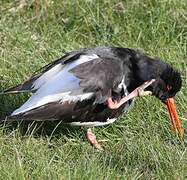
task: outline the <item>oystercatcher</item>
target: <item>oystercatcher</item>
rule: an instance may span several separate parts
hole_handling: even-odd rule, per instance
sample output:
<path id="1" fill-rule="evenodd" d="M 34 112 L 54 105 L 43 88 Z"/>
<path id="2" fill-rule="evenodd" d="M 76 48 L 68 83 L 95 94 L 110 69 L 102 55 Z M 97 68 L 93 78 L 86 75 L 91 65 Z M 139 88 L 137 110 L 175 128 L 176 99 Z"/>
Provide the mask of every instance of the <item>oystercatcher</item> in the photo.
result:
<path id="1" fill-rule="evenodd" d="M 183 132 L 180 121 L 177 115 L 172 97 L 181 89 L 182 83 L 180 73 L 175 70 L 168 64 L 158 59 L 152 58 L 136 50 L 127 48 L 115 47 L 97 47 L 95 48 L 87 48 L 65 54 L 62 58 L 56 60 L 42 68 L 38 74 L 38 72 L 22 84 L 4 91 L 6 93 L 32 92 L 33 94 L 24 104 L 13 112 L 8 118 L 14 119 L 35 120 L 41 121 L 50 120 L 61 120 L 65 123 L 76 126 L 84 126 L 88 127 L 87 133 L 87 137 L 91 144 L 101 149 L 101 146 L 97 143 L 95 135 L 91 131 L 90 127 L 105 125 L 112 123 L 121 115 L 128 110 L 132 104 L 135 97 L 147 95 L 154 95 L 167 105 L 174 129 L 182 136 Z"/>

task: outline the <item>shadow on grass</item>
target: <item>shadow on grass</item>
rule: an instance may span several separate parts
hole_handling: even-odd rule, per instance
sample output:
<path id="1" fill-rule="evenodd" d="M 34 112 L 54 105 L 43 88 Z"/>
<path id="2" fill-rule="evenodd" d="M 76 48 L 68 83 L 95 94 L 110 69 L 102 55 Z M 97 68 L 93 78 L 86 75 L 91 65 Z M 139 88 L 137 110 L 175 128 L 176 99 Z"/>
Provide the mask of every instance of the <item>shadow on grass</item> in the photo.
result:
<path id="1" fill-rule="evenodd" d="M 68 137 L 70 137 L 76 134 L 76 135 L 81 134 L 77 132 L 82 132 L 83 128 L 77 127 L 73 127 L 63 123 L 62 121 L 46 121 L 22 120 L 8 120 L 7 116 L 11 114 L 14 110 L 22 104 L 25 100 L 26 99 L 24 95 L 19 96 L 7 95 L 0 95 L 0 127 L 1 127 L 8 131 L 12 131 L 16 129 L 19 129 L 19 133 L 23 136 L 27 136 L 31 135 L 35 137 L 49 137 L 51 138 L 53 136 L 57 137 L 62 135 L 62 134 Z"/>
<path id="2" fill-rule="evenodd" d="M 69 126 L 63 123 L 61 122 L 63 121 L 34 121 L 30 120 L 25 121 L 23 120 L 19 120 L 17 121 L 12 121 L 14 122 L 7 121 L 1 122 L 1 126 L 4 128 L 10 130 L 8 131 L 12 131 L 16 129 L 19 129 L 19 134 L 20 132 L 21 136 L 28 136 L 32 135 L 34 137 L 48 137 L 52 138 L 52 136 L 57 137 L 55 138 L 61 137 L 62 134 L 68 137 L 71 137 L 76 134 L 77 136 L 79 133 L 81 129 L 82 131 L 82 128 Z"/>

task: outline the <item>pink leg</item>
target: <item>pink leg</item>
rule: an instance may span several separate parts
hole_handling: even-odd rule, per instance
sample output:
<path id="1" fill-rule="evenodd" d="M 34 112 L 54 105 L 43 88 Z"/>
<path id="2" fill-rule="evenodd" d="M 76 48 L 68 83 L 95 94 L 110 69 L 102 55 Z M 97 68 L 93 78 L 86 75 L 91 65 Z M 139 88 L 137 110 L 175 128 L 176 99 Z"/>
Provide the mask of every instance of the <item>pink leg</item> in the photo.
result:
<path id="1" fill-rule="evenodd" d="M 123 98 L 118 102 L 117 101 L 113 101 L 111 97 L 107 99 L 108 107 L 111 109 L 116 109 L 118 108 L 123 104 L 129 100 L 136 97 L 151 95 L 153 93 L 150 91 L 144 91 L 144 89 L 148 87 L 150 85 L 155 81 L 155 79 L 151 79 L 153 80 L 147 81 L 140 86 L 138 87 L 128 95 Z"/>
<path id="2" fill-rule="evenodd" d="M 102 150 L 103 150 L 103 149 L 99 143 L 97 142 L 96 137 L 94 133 L 93 134 L 90 128 L 88 129 L 87 130 L 86 135 L 87 139 L 90 143 L 92 145 L 97 149 Z"/>

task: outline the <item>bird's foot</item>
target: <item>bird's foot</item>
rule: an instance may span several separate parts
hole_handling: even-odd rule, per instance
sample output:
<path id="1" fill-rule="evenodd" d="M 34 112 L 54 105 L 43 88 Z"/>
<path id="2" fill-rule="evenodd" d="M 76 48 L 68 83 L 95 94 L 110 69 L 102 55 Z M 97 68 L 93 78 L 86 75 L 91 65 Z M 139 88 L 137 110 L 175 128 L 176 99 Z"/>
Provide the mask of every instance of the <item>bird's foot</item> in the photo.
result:
<path id="1" fill-rule="evenodd" d="M 155 83 L 155 79 L 151 79 L 153 80 L 147 81 L 140 86 L 138 87 L 128 95 L 122 98 L 119 102 L 115 101 L 113 101 L 111 97 L 108 98 L 107 103 L 108 107 L 111 109 L 116 109 L 118 108 L 129 100 L 134 98 L 136 97 L 145 96 L 152 95 L 152 92 L 150 91 L 144 91 L 145 89 L 146 88 L 152 84 L 154 81 Z"/>
<path id="2" fill-rule="evenodd" d="M 88 141 L 89 141 L 92 146 L 99 150 L 103 150 L 102 146 L 99 144 L 94 133 L 90 130 L 92 129 L 90 127 L 88 130 L 87 128 L 86 137 Z"/>
<path id="3" fill-rule="evenodd" d="M 155 79 L 151 79 L 153 80 L 147 81 L 140 86 L 138 87 L 133 91 L 132 90 L 132 94 L 134 91 L 134 95 L 135 97 L 140 96 L 138 97 L 145 96 L 152 95 L 152 92 L 150 91 L 143 91 L 154 82 L 155 82 Z"/>
<path id="4" fill-rule="evenodd" d="M 120 107 L 120 102 L 118 103 L 115 99 L 113 102 L 113 100 L 110 96 L 107 100 L 107 104 L 110 109 L 116 109 Z"/>

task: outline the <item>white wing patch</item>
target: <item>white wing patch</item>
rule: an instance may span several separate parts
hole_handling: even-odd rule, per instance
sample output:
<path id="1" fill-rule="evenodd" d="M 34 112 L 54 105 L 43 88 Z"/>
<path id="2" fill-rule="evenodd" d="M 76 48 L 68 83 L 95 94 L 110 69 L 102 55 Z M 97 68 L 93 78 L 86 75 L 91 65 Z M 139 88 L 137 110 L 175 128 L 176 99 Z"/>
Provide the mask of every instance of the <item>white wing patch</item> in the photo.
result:
<path id="1" fill-rule="evenodd" d="M 52 78 L 61 70 L 62 70 L 63 66 L 62 64 L 58 64 L 51 69 L 46 72 L 35 81 L 32 86 L 33 90 L 37 90 L 38 89 L 48 81 Z"/>
<path id="2" fill-rule="evenodd" d="M 91 54 L 93 55 L 81 55 L 79 59 L 76 60 L 65 65 L 59 64 L 58 64 L 46 72 L 42 75 L 34 82 L 32 86 L 34 91 L 35 90 L 39 89 L 42 85 L 44 85 L 46 82 L 47 84 L 50 80 L 54 80 L 55 76 L 59 75 L 59 72 L 61 76 L 64 75 L 63 79 L 64 78 L 66 78 L 65 74 L 71 69 L 83 63 L 90 61 L 94 59 L 99 58 L 96 54 Z"/>
<path id="3" fill-rule="evenodd" d="M 59 101 L 62 103 L 66 101 L 82 101 L 82 100 L 91 98 L 93 95 L 93 93 L 83 93 L 82 90 L 79 85 L 80 80 L 71 73 L 68 71 L 80 64 L 99 58 L 97 55 L 93 54 L 94 55 L 81 55 L 79 59 L 76 60 L 65 65 L 59 64 L 55 66 L 51 69 L 46 72 L 36 80 L 33 84 L 33 89 L 37 89 L 37 91 L 19 108 L 12 113 L 12 115 L 18 115 L 19 113 L 23 113 L 27 111 L 41 106 L 51 102 Z"/>
<path id="4" fill-rule="evenodd" d="M 71 92 L 66 92 L 64 93 L 52 95 L 49 95 L 42 98 L 37 101 L 36 99 L 35 104 L 32 104 L 32 106 L 30 106 L 31 102 L 32 101 L 37 98 L 32 99 L 34 95 L 24 104 L 19 108 L 12 113 L 11 115 L 17 115 L 33 109 L 41 106 L 51 102 L 60 101 L 60 103 L 63 103 L 68 101 L 70 102 L 83 101 L 83 100 L 91 98 L 93 95 L 93 93 L 86 93 L 79 95 L 70 95 Z"/>

